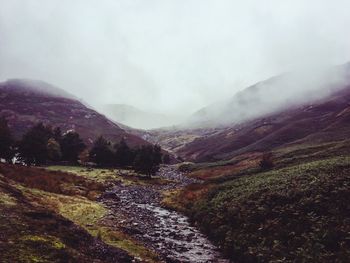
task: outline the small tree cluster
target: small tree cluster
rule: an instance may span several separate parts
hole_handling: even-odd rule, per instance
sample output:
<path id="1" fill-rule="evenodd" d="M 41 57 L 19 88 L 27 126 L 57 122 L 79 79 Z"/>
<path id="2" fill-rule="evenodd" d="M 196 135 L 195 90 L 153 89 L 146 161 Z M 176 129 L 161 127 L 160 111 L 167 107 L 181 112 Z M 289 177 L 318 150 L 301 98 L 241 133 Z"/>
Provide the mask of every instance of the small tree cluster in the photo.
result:
<path id="1" fill-rule="evenodd" d="M 153 145 L 145 145 L 138 149 L 136 153 L 133 165 L 133 167 L 136 172 L 144 174 L 150 176 L 156 173 L 159 169 L 159 165 L 162 161 L 162 155 L 160 146 L 156 145 L 152 146 Z"/>
<path id="2" fill-rule="evenodd" d="M 55 128 L 39 123 L 31 128 L 24 134 L 19 142 L 14 142 L 6 119 L 0 117 L 0 158 L 11 162 L 15 154 L 18 159 L 27 165 L 39 165 L 63 161 L 74 164 L 79 160 L 81 164 L 86 164 L 92 162 L 101 167 L 114 167 L 133 168 L 136 172 L 144 174 L 149 176 L 157 172 L 161 163 L 170 163 L 170 155 L 162 155 L 161 147 L 157 145 L 145 145 L 139 148 L 133 149 L 129 147 L 124 139 L 114 145 L 101 136 L 96 139 L 92 147 L 89 151 L 77 132 L 71 131 L 62 134 L 60 128 Z"/>
<path id="3" fill-rule="evenodd" d="M 0 157 L 1 159 L 5 159 L 7 162 L 11 162 L 15 152 L 14 149 L 14 141 L 9 128 L 7 120 L 3 117 L 1 117 L 0 120 Z"/>
<path id="4" fill-rule="evenodd" d="M 90 161 L 94 162 L 97 166 L 102 167 L 128 167 L 133 168 L 136 172 L 144 174 L 149 176 L 156 173 L 163 158 L 162 153 L 160 146 L 156 145 L 145 145 L 139 148 L 135 149 L 131 149 L 126 143 L 124 139 L 123 139 L 118 143 L 114 145 L 101 136 L 94 143 L 92 148 L 89 153 Z"/>
<path id="5" fill-rule="evenodd" d="M 45 164 L 49 161 L 53 162 L 64 161 L 71 163 L 77 163 L 78 157 L 81 151 L 83 151 L 86 147 L 78 133 L 70 131 L 62 135 L 60 128 L 53 129 L 49 126 L 45 126 L 43 123 L 39 123 L 31 128 L 28 132 L 24 134 L 18 145 L 18 155 L 19 159 L 28 165 L 34 164 L 37 165 Z"/>

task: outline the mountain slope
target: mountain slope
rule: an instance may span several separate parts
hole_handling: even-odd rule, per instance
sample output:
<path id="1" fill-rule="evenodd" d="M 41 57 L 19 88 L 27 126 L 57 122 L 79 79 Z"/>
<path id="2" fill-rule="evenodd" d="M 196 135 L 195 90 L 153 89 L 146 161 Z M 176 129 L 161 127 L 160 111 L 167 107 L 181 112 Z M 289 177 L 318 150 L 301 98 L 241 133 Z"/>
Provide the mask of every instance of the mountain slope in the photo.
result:
<path id="1" fill-rule="evenodd" d="M 64 91 L 43 82 L 23 80 L 10 80 L 0 84 L 0 115 L 4 116 L 9 120 L 9 124 L 15 135 L 18 138 L 32 126 L 38 122 L 42 122 L 56 127 L 60 127 L 63 131 L 74 130 L 80 134 L 87 144 L 91 144 L 94 139 L 101 135 L 114 142 L 121 140 L 123 137 L 132 146 L 143 144 L 147 144 L 147 142 L 140 138 L 127 132 L 101 114 L 87 107 L 73 96 Z"/>
<path id="2" fill-rule="evenodd" d="M 224 126 L 230 126 L 233 124 L 238 124 L 280 111 L 282 111 L 294 106 L 302 105 L 310 101 L 315 101 L 328 96 L 348 83 L 350 72 L 350 62 L 343 65 L 327 68 L 306 69 L 282 74 L 257 83 L 237 93 L 232 97 L 226 100 L 208 106 L 200 110 L 190 117 L 185 126 L 201 128 Z"/>
<path id="3" fill-rule="evenodd" d="M 288 144 L 304 144 L 302 143 L 315 144 L 343 140 L 347 138 L 350 132 L 350 86 L 347 86 L 343 89 L 336 92 L 324 99 L 309 103 L 299 106 L 291 107 L 287 110 L 282 111 L 241 124 L 230 126 L 212 135 L 198 138 L 178 149 L 177 153 L 184 158 L 195 161 L 211 161 L 231 158 L 237 155 L 249 152 L 260 152 L 269 151 L 277 147 Z"/>

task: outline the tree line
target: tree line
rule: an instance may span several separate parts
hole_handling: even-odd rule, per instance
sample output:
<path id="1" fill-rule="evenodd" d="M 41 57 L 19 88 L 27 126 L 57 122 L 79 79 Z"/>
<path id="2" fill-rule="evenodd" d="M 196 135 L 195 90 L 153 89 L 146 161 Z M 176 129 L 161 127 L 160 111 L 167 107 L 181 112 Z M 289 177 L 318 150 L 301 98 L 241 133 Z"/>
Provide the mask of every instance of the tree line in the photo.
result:
<path id="1" fill-rule="evenodd" d="M 53 128 L 50 126 L 39 123 L 30 128 L 22 137 L 19 141 L 15 140 L 9 128 L 7 120 L 1 116 L 0 121 L 0 158 L 5 160 L 10 163 L 14 158 L 27 165 L 40 165 L 60 163 L 79 164 L 85 165 L 92 163 L 99 167 L 108 167 L 133 168 L 136 172 L 148 175 L 152 175 L 158 170 L 161 163 L 167 163 L 171 160 L 168 154 L 163 155 L 160 145 L 146 145 L 136 148 L 130 148 L 124 139 L 117 143 L 113 144 L 101 136 L 95 140 L 91 148 L 88 148 L 76 131 L 68 131 L 63 133 L 59 127 Z"/>

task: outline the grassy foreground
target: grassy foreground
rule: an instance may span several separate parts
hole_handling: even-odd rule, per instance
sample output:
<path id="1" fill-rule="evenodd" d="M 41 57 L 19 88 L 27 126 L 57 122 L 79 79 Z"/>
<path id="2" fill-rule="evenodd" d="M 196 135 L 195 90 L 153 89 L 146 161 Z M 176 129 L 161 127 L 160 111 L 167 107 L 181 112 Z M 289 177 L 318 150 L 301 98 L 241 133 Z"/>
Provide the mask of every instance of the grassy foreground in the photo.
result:
<path id="1" fill-rule="evenodd" d="M 1 164 L 0 169 L 0 248 L 1 262 L 130 262 L 134 256 L 145 262 L 157 262 L 157 255 L 119 229 L 114 222 L 110 222 L 107 217 L 109 213 L 108 208 L 95 200 L 112 181 L 119 181 L 123 183 L 145 183 L 143 179 L 135 176 L 130 172 L 102 169 L 87 169 L 79 167 L 67 167 L 31 168 Z M 153 183 L 149 179 L 147 183 Z"/>
<path id="2" fill-rule="evenodd" d="M 201 185 L 193 185 L 181 191 L 165 193 L 164 203 L 168 206 L 185 212 L 234 262 L 350 262 L 350 155 L 338 156 L 323 156 L 298 149 L 300 155 L 284 149 L 279 152 L 275 152 L 276 160 L 276 165 L 273 170 L 262 172 L 257 168 L 256 154 L 249 156 L 239 157 L 226 163 L 191 165 L 189 176 L 205 179 L 205 183 Z"/>

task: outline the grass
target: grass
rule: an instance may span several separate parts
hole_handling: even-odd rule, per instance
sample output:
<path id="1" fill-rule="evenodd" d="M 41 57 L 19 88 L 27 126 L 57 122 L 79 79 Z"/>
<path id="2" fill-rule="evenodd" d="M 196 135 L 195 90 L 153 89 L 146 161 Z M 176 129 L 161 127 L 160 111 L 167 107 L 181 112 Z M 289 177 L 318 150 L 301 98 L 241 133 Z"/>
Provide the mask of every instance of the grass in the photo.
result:
<path id="1" fill-rule="evenodd" d="M 189 176 L 206 180 L 203 185 L 194 190 L 188 189 L 171 193 L 166 193 L 164 200 L 167 206 L 187 213 L 232 260 L 239 262 L 348 262 L 350 258 L 350 231 L 348 219 L 350 215 L 350 206 L 348 206 L 350 179 L 350 139 L 322 143 L 315 143 L 311 144 L 306 141 L 284 145 L 272 151 L 274 164 L 273 170 L 262 172 L 259 167 L 259 153 L 240 155 L 230 160 L 217 162 L 196 164 L 186 164 L 184 168 Z"/>
<path id="2" fill-rule="evenodd" d="M 22 241 L 29 241 L 35 243 L 39 243 L 39 244 L 36 245 L 40 245 L 40 243 L 45 243 L 54 248 L 60 250 L 60 249 L 64 249 L 66 247 L 64 243 L 61 242 L 57 237 L 46 235 L 47 236 L 31 235 L 26 235 L 21 238 Z"/>
<path id="3" fill-rule="evenodd" d="M 116 171 L 101 169 L 84 170 L 80 167 L 55 167 L 50 170 L 17 166 L 1 165 L 0 186 L 0 209 L 7 209 L 2 213 L 9 216 L 8 209 L 14 206 L 15 217 L 18 221 L 19 226 L 23 225 L 22 219 L 27 217 L 20 214 L 22 204 L 26 204 L 35 210 L 44 209 L 50 218 L 55 215 L 61 216 L 66 219 L 85 230 L 85 235 L 94 237 L 100 240 L 105 244 L 125 251 L 129 254 L 145 262 L 158 262 L 158 256 L 140 243 L 118 229 L 117 222 L 108 222 L 106 216 L 111 213 L 104 205 L 96 201 L 97 194 L 92 198 L 92 192 L 101 193 L 111 180 L 121 177 Z M 68 245 L 64 240 L 69 239 L 71 235 L 63 230 L 59 237 L 52 234 L 52 230 L 41 232 L 39 227 L 34 227 L 34 232 L 27 229 L 19 231 L 20 235 L 14 233 L 10 235 L 8 226 L 16 228 L 16 223 L 13 219 L 7 223 L 0 218 L 0 232 L 2 227 L 7 228 L 1 233 L 5 233 L 7 238 L 13 235 L 13 239 L 16 244 L 13 248 L 6 246 L 8 262 L 67 262 L 56 256 L 57 252 L 68 258 L 79 258 L 84 257 Z M 2 184 L 6 189 L 10 188 L 20 200 L 5 191 L 1 191 Z M 44 218 L 41 223 L 44 227 L 53 220 Z M 14 257 L 9 251 L 19 250 L 18 257 Z M 105 262 L 114 261 L 112 257 Z M 92 262 L 92 258 L 83 262 Z M 1 238 L 0 240 L 0 254 L 1 252 Z M 80 240 L 72 243 L 83 242 Z M 109 257 L 107 251 L 105 256 Z M 84 247 L 80 249 L 88 249 Z"/>
<path id="4" fill-rule="evenodd" d="M 52 171 L 62 171 L 74 174 L 92 181 L 106 185 L 109 183 L 113 183 L 118 182 L 122 183 L 126 185 L 135 184 L 163 184 L 168 183 L 168 181 L 155 176 L 151 178 L 144 176 L 138 174 L 131 170 L 123 169 L 114 169 L 92 168 L 88 168 L 76 166 L 50 166 L 45 169 Z"/>
<path id="5" fill-rule="evenodd" d="M 5 193 L 1 193 L 0 198 L 0 206 L 15 206 L 16 204 L 16 199 L 9 195 L 10 194 Z"/>
<path id="6" fill-rule="evenodd" d="M 176 209 L 185 211 L 196 224 L 235 262 L 348 262 L 350 258 L 350 207 L 347 202 L 350 198 L 350 156 L 327 157 L 316 160 L 312 158 L 304 159 L 305 147 L 292 150 L 299 151 L 293 162 L 289 162 L 281 155 L 276 157 L 276 162 L 290 165 L 278 165 L 272 170 L 264 172 L 246 172 L 238 176 L 233 169 L 232 175 L 223 180 L 214 181 L 207 178 L 208 183 L 202 185 L 193 190 L 187 189 L 166 195 L 165 200 L 166 204 Z M 207 169 L 211 173 L 213 166 L 201 171 L 204 175 Z"/>

